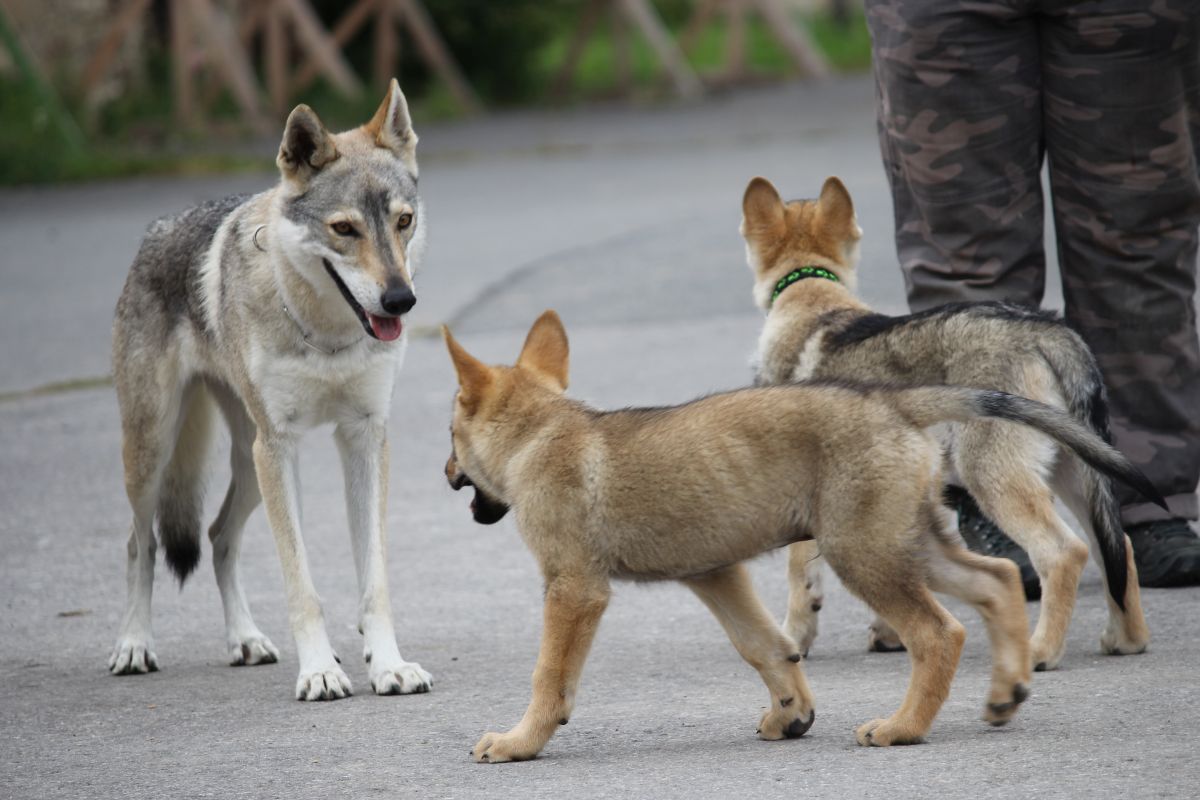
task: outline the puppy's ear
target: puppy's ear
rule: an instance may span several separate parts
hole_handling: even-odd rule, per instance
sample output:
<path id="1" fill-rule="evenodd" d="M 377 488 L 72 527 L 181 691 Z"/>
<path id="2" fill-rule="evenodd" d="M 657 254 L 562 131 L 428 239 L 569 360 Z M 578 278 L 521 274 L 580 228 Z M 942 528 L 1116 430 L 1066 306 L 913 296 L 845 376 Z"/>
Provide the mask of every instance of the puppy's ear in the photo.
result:
<path id="1" fill-rule="evenodd" d="M 567 335 L 560 319 L 554 310 L 546 310 L 535 322 L 531 328 L 517 362 L 517 366 L 532 372 L 551 388 L 560 392 L 565 391 L 568 385 L 569 351 Z"/>
<path id="2" fill-rule="evenodd" d="M 365 130 L 378 146 L 391 150 L 415 175 L 417 171 L 416 155 L 415 151 L 418 139 L 413 129 L 406 99 L 394 77 L 390 82 L 388 92 L 372 119 L 365 125 Z"/>
<path id="3" fill-rule="evenodd" d="M 837 177 L 830 177 L 824 182 L 818 201 L 818 209 L 822 226 L 843 241 L 849 241 L 861 238 L 862 232 L 857 223 L 853 203 L 848 191 Z"/>
<path id="4" fill-rule="evenodd" d="M 459 400 L 470 414 L 477 410 L 482 394 L 491 382 L 492 377 L 490 368 L 465 350 L 452 335 L 444 324 L 441 330 L 457 375 L 460 388 Z"/>
<path id="5" fill-rule="evenodd" d="M 770 181 L 762 177 L 755 177 L 749 183 L 743 196 L 743 220 L 741 232 L 746 239 L 759 238 L 769 235 L 782 235 L 785 230 L 785 206 L 778 192 Z"/>
<path id="6" fill-rule="evenodd" d="M 331 135 L 311 108 L 303 103 L 294 108 L 287 120 L 276 163 L 285 177 L 304 180 L 337 158 L 338 154 Z"/>

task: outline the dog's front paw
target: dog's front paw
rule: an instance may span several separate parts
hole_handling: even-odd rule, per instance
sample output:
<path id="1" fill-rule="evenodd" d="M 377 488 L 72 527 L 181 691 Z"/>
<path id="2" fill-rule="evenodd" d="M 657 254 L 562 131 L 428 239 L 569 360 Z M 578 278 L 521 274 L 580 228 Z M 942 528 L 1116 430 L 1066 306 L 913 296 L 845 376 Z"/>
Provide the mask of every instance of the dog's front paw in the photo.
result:
<path id="1" fill-rule="evenodd" d="M 279 658 L 279 651 L 267 637 L 260 634 L 246 636 L 234 641 L 229 642 L 228 647 L 231 666 L 249 666 L 276 663 Z"/>
<path id="2" fill-rule="evenodd" d="M 1030 695 L 1028 687 L 1022 683 L 1016 683 L 1011 690 L 998 698 L 990 698 L 985 708 L 983 720 L 994 726 L 1002 726 L 1012 719 L 1019 707 Z"/>
<path id="3" fill-rule="evenodd" d="M 797 703 L 792 701 L 780 708 L 774 708 L 766 712 L 761 719 L 757 732 L 760 739 L 772 741 L 788 738 L 798 738 L 808 731 L 815 720 L 815 711 L 811 708 L 804 712 L 797 708 Z"/>
<path id="4" fill-rule="evenodd" d="M 860 726 L 856 731 L 856 738 L 859 745 L 866 746 L 887 747 L 885 746 L 916 744 L 923 740 L 922 734 L 908 729 L 903 725 L 889 719 L 875 719 Z"/>
<path id="5" fill-rule="evenodd" d="M 298 700 L 315 701 L 340 699 L 352 695 L 352 687 L 349 679 L 341 669 L 335 664 L 330 664 L 321 669 L 300 673 L 296 686 L 295 695 Z"/>
<path id="6" fill-rule="evenodd" d="M 534 758 L 541 748 L 531 743 L 524 737 L 514 732 L 502 733 L 489 732 L 484 735 L 470 752 L 476 763 L 497 763 L 528 760 Z"/>
<path id="7" fill-rule="evenodd" d="M 372 688 L 377 695 L 412 694 L 431 691 L 433 681 L 432 676 L 417 663 L 401 661 L 393 666 L 383 667 L 372 664 L 371 675 Z"/>
<path id="8" fill-rule="evenodd" d="M 153 646 L 149 638 L 122 636 L 115 645 L 108 661 L 108 667 L 111 673 L 115 675 L 140 674 L 157 671 L 159 667 L 158 659 L 153 651 Z"/>

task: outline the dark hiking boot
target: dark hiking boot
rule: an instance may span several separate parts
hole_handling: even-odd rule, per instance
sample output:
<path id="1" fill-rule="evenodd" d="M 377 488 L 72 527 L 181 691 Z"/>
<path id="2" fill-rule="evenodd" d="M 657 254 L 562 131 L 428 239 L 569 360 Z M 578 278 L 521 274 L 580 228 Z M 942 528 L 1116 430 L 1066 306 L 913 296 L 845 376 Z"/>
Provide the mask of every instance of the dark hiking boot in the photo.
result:
<path id="1" fill-rule="evenodd" d="M 1200 539 L 1187 520 L 1180 518 L 1173 518 L 1129 526 L 1126 531 L 1132 543 L 1140 586 L 1162 588 L 1200 585 Z"/>
<path id="2" fill-rule="evenodd" d="M 974 500 L 965 489 L 955 486 L 946 486 L 944 493 L 944 502 L 957 513 L 959 531 L 967 545 L 972 551 L 989 556 L 1007 558 L 1018 566 L 1025 594 L 1027 600 L 1039 600 L 1041 596 L 1040 581 L 1027 553 L 982 512 Z"/>

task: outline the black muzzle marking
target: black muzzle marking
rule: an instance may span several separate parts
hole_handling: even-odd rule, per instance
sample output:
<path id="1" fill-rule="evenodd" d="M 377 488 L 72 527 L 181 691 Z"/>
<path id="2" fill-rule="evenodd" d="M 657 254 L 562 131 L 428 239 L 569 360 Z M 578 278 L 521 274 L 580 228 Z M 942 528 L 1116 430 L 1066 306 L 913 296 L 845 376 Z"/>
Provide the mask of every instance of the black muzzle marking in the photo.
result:
<path id="1" fill-rule="evenodd" d="M 327 259 L 322 259 L 324 267 L 344 298 L 356 315 L 367 334 L 373 338 L 378 339 L 371 325 L 365 310 L 355 299 L 346 285 Z"/>

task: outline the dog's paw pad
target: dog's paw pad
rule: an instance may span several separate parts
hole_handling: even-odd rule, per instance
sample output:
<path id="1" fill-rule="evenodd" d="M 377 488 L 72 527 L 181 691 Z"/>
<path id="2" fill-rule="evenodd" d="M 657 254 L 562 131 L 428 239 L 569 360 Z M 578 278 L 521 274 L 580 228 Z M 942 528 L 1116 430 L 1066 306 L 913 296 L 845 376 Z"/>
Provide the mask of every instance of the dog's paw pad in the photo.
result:
<path id="1" fill-rule="evenodd" d="M 810 711 L 807 718 L 797 718 L 791 721 L 784 730 L 784 734 L 786 738 L 798 738 L 806 733 L 812 726 L 815 720 L 815 711 Z"/>
<path id="2" fill-rule="evenodd" d="M 296 699 L 306 701 L 317 701 L 341 699 L 352 695 L 352 687 L 349 679 L 342 670 L 334 665 L 327 669 L 304 673 L 300 674 L 296 686 Z"/>
<path id="3" fill-rule="evenodd" d="M 230 661 L 231 666 L 248 666 L 277 663 L 279 659 L 279 651 L 268 638 L 260 634 L 256 636 L 251 636 L 229 645 Z"/>
<path id="4" fill-rule="evenodd" d="M 113 675 L 141 674 L 157 671 L 160 665 L 151 644 L 147 639 L 123 638 L 115 645 L 108 662 L 108 668 Z"/>

